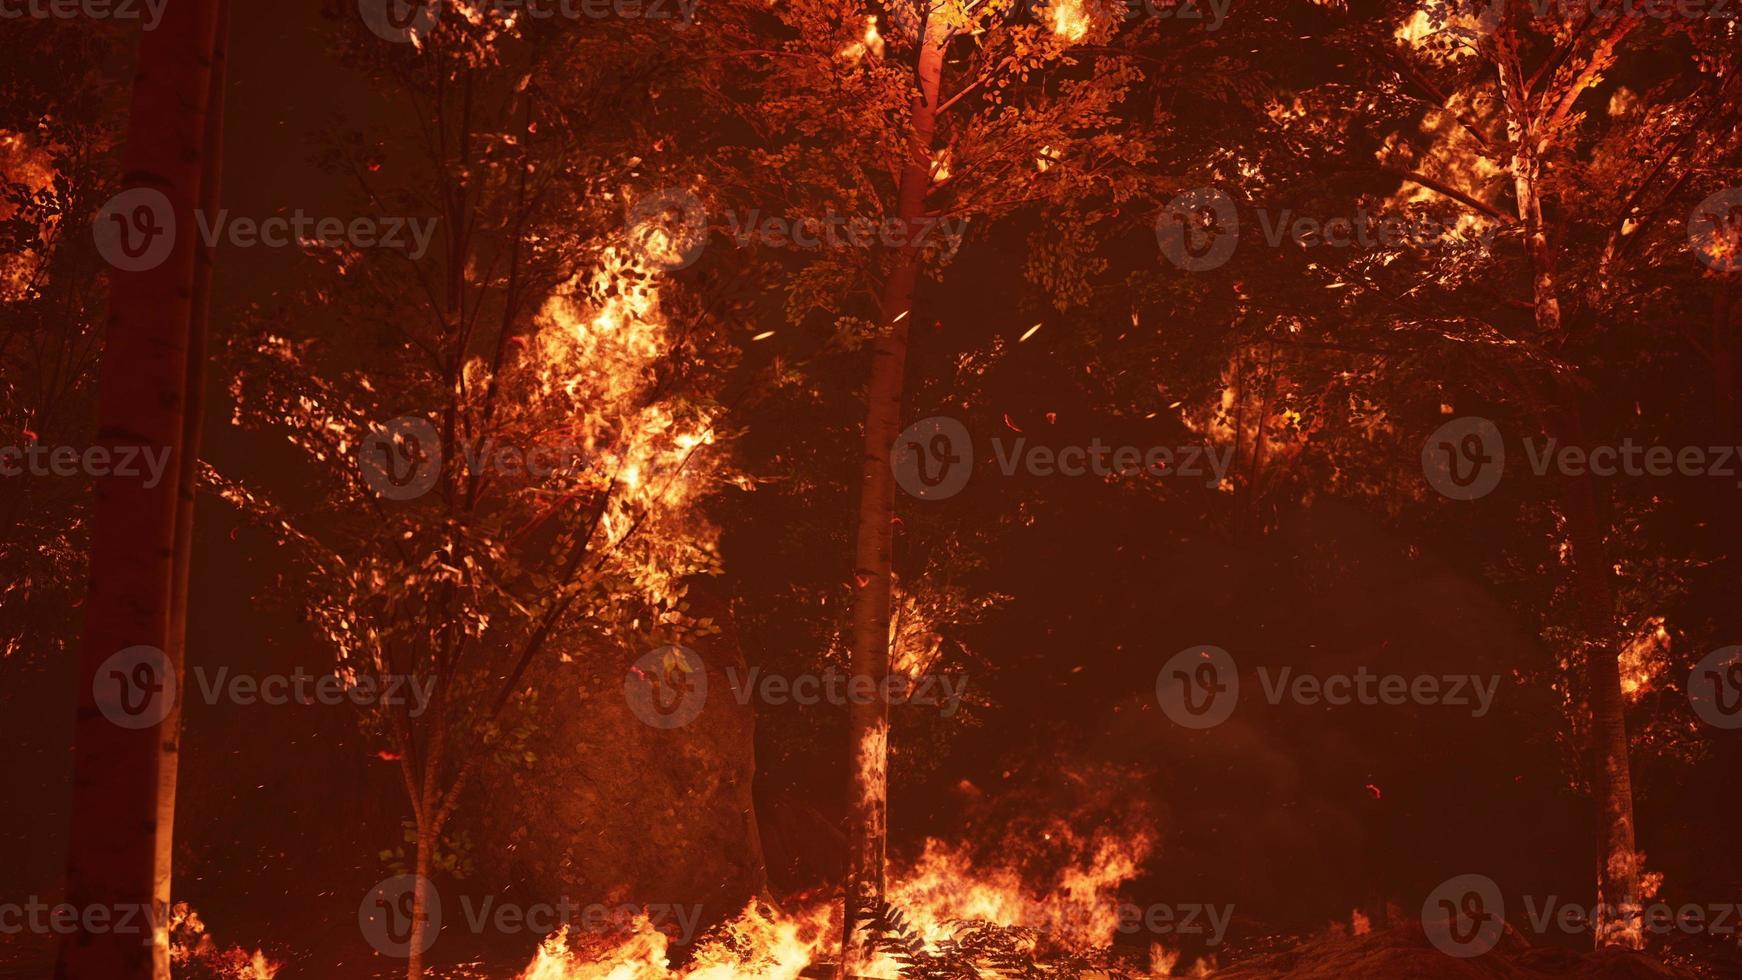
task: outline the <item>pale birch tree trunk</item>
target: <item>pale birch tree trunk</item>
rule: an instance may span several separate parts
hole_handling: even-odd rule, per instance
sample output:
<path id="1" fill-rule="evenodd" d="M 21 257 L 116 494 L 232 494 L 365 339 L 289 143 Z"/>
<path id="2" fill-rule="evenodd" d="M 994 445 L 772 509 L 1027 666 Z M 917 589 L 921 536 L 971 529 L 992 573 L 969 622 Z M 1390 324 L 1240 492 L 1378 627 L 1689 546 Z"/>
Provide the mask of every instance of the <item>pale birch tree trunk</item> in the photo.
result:
<path id="1" fill-rule="evenodd" d="M 850 673 L 874 679 L 879 693 L 889 672 L 894 491 L 891 448 L 899 432 L 910 317 L 921 261 L 920 248 L 908 243 L 900 250 L 883 290 L 879 313 L 882 330 L 874 344 L 866 400 L 865 438 L 856 532 Z M 883 898 L 887 824 L 889 706 L 881 696 L 850 705 L 849 727 L 851 762 L 848 841 L 849 855 L 840 975 L 855 976 L 869 965 L 870 955 L 857 911 Z M 923 216 L 930 175 L 946 30 L 928 19 L 918 57 L 919 90 L 913 100 L 910 138 L 898 188 L 897 215 L 910 242 L 914 235 L 912 223 Z"/>
<path id="2" fill-rule="evenodd" d="M 174 774 L 183 672 L 176 630 L 185 628 L 175 605 L 186 598 L 178 573 L 180 481 L 198 447 L 188 443 L 187 410 L 196 306 L 200 304 L 195 211 L 205 196 L 214 64 L 220 0 L 183 0 L 167 6 L 158 29 L 142 33 L 123 161 L 125 190 L 152 189 L 167 197 L 174 220 L 173 246 L 164 262 L 148 269 L 112 272 L 110 306 L 100 370 L 97 445 L 143 447 L 170 454 L 161 479 L 154 487 L 144 475 L 94 477 L 93 539 L 79 673 L 67 901 L 79 909 L 143 910 L 156 926 L 167 914 L 173 808 Z M 62 943 L 55 974 L 67 980 L 170 980 L 167 931 L 153 927 L 149 936 L 113 930 L 73 932 Z M 94 689 L 105 660 L 138 645 L 160 650 L 174 678 L 160 676 L 156 698 L 171 698 L 171 713 L 156 724 L 135 729 L 115 724 L 100 710 Z"/>

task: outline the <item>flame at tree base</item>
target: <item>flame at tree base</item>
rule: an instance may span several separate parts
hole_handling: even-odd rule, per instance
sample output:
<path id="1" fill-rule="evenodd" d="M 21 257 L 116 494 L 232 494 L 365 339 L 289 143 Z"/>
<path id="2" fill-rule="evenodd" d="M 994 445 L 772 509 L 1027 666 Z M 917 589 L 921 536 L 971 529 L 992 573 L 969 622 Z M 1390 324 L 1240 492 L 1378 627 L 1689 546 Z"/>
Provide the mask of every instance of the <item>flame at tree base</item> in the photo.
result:
<path id="1" fill-rule="evenodd" d="M 975 868 L 966 851 L 930 838 L 912 868 L 892 870 L 888 896 L 889 906 L 902 912 L 909 934 L 931 946 L 955 937 L 968 922 L 1020 927 L 1033 933 L 1032 945 L 1070 950 L 1110 947 L 1118 925 L 1117 889 L 1136 876 L 1153 843 L 1147 836 L 1121 841 L 1107 834 L 1086 840 L 1062 827 L 1045 835 L 1045 848 L 1069 854 L 1072 862 L 1043 888 L 1029 887 L 1016 867 Z M 833 962 L 839 955 L 840 908 L 837 896 L 798 897 L 787 911 L 754 899 L 735 917 L 699 940 L 690 961 L 677 969 L 670 965 L 668 938 L 639 916 L 628 939 L 603 942 L 576 936 L 566 927 L 549 937 L 517 980 L 795 980 L 811 967 Z M 900 977 L 901 964 L 884 954 L 863 975 L 888 980 Z M 1158 946 L 1149 950 L 1150 971 L 1166 976 L 1176 957 Z M 990 967 L 982 975 L 998 976 Z"/>

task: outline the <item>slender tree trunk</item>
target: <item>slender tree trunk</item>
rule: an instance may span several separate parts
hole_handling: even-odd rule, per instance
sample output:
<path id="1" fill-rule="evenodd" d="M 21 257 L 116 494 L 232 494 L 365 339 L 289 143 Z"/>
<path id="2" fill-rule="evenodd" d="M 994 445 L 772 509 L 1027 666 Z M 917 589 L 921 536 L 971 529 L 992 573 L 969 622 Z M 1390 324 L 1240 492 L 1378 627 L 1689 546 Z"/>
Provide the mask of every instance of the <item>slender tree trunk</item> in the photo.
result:
<path id="1" fill-rule="evenodd" d="M 1563 504 L 1573 545 L 1572 573 L 1581 617 L 1593 642 L 1586 647 L 1586 666 L 1591 716 L 1593 786 L 1599 817 L 1598 917 L 1595 944 L 1640 948 L 1643 942 L 1629 762 L 1625 710 L 1615 639 L 1616 594 L 1605 542 L 1606 528 L 1598 483 L 1588 475 L 1572 483 Z M 1534 105 L 1524 79 L 1515 37 L 1505 24 L 1497 34 L 1499 79 L 1508 117 L 1508 137 L 1513 149 L 1510 168 L 1532 276 L 1534 310 L 1539 342 L 1552 348 L 1564 340 L 1555 256 L 1542 211 L 1541 188 L 1542 160 L 1549 147 L 1537 129 L 1545 123 Z M 1579 391 L 1572 385 L 1561 385 L 1557 391 L 1570 443 L 1585 444 Z"/>
<path id="2" fill-rule="evenodd" d="M 1607 552 L 1599 482 L 1589 475 L 1579 479 L 1571 492 L 1568 513 L 1575 584 L 1583 619 L 1593 638 L 1585 650 L 1591 715 L 1593 789 L 1598 807 L 1599 843 L 1596 946 L 1618 945 L 1636 949 L 1643 947 L 1642 907 L 1639 892 L 1640 859 L 1636 847 L 1624 695 L 1622 689 L 1615 635 L 1616 602 L 1612 564 Z"/>
<path id="3" fill-rule="evenodd" d="M 883 329 L 873 346 L 871 371 L 866 393 L 865 439 L 856 535 L 850 674 L 872 678 L 880 691 L 889 671 L 889 633 L 891 612 L 894 481 L 890 451 L 899 432 L 910 317 L 921 261 L 920 249 L 908 244 L 898 253 L 881 298 L 880 316 Z M 844 977 L 865 972 L 871 958 L 858 911 L 883 898 L 887 824 L 889 707 L 886 701 L 879 697 L 850 705 L 849 725 L 851 769 L 848 846 L 849 855 L 840 974 Z M 898 218 L 907 229 L 924 214 L 929 179 L 946 31 L 928 20 L 918 62 L 919 92 L 914 96 L 910 143 L 898 190 Z"/>
<path id="4" fill-rule="evenodd" d="M 211 248 L 201 245 L 196 251 L 193 295 L 185 378 L 186 401 L 183 420 L 183 446 L 179 462 L 169 657 L 180 673 L 190 661 L 187 655 L 187 626 L 193 544 L 193 532 L 205 404 L 205 370 L 213 256 Z M 181 702 L 179 698 L 160 728 L 164 761 L 159 773 L 157 836 L 157 902 L 167 909 L 172 901 L 172 872 L 181 733 Z M 208 216 L 219 212 L 221 194 L 223 113 L 230 0 L 220 0 L 206 116 L 205 146 L 207 155 L 199 203 Z"/>
<path id="5" fill-rule="evenodd" d="M 415 852 L 415 880 L 407 973 L 408 980 L 421 980 L 423 973 L 423 949 L 427 937 L 430 878 L 433 858 L 439 831 L 429 825 L 427 820 L 419 819 Z"/>
<path id="6" fill-rule="evenodd" d="M 123 704 L 179 702 L 182 675 L 173 636 L 179 480 L 184 464 L 185 413 L 198 246 L 194 210 L 201 200 L 219 0 L 186 0 L 167 6 L 158 29 L 142 35 L 124 161 L 126 189 L 152 188 L 168 198 L 174 218 L 173 246 L 165 262 L 147 270 L 113 272 L 100 375 L 97 445 L 143 447 L 170 453 L 162 479 L 152 487 L 144 475 L 95 477 L 93 537 L 79 676 L 67 901 L 80 910 L 143 911 L 158 922 L 168 911 L 158 900 L 169 884 L 167 828 L 159 825 L 165 769 L 175 766 L 173 722 L 135 728 L 113 723 L 99 706 L 95 684 L 141 683 L 141 689 L 120 691 Z M 167 933 L 155 928 L 148 934 L 79 930 L 62 941 L 56 975 L 69 980 L 169 980 Z M 106 660 L 124 650 L 142 646 L 158 650 L 157 660 L 117 677 L 99 678 Z"/>

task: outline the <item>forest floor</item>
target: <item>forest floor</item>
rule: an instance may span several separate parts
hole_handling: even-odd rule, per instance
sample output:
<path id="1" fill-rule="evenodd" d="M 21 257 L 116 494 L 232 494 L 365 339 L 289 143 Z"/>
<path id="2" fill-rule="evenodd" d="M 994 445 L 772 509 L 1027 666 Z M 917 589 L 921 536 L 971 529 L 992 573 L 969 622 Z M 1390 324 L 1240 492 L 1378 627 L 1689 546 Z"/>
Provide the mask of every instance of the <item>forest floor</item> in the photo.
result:
<path id="1" fill-rule="evenodd" d="M 1209 974 L 1217 980 L 1414 980 L 1540 980 L 1544 978 L 1578 978 L 1582 980 L 1685 980 L 1689 978 L 1742 979 L 1742 968 L 1692 962 L 1691 956 L 1679 953 L 1674 958 L 1689 961 L 1685 966 L 1670 965 L 1652 954 L 1613 949 L 1586 953 L 1558 946 L 1532 945 L 1510 928 L 1497 947 L 1481 956 L 1463 959 L 1448 956 L 1431 946 L 1420 928 L 1399 927 L 1357 936 L 1329 936 L 1304 942 L 1289 949 L 1246 960 Z"/>

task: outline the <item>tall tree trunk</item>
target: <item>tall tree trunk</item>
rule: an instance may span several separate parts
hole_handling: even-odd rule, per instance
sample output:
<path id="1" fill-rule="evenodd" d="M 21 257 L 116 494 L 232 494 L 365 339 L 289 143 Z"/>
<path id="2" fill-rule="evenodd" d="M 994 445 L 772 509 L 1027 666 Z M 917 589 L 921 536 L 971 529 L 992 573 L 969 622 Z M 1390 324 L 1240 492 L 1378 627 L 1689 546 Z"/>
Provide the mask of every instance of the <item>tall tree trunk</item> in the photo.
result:
<path id="1" fill-rule="evenodd" d="M 1613 569 L 1606 553 L 1606 524 L 1596 479 L 1588 475 L 1573 482 L 1563 503 L 1573 544 L 1572 571 L 1581 619 L 1593 641 L 1587 645 L 1586 667 L 1591 717 L 1593 785 L 1599 817 L 1597 945 L 1642 946 L 1639 888 L 1625 710 L 1615 639 L 1616 595 Z M 1555 256 L 1542 211 L 1541 176 L 1548 141 L 1538 130 L 1548 124 L 1531 97 L 1520 63 L 1517 40 L 1508 24 L 1497 32 L 1499 82 L 1507 114 L 1517 216 L 1524 225 L 1526 250 L 1532 275 L 1533 305 L 1539 343 L 1552 348 L 1564 341 Z M 1581 395 L 1575 385 L 1556 385 L 1569 443 L 1585 444 Z M 1591 56 L 1587 73 L 1607 55 L 1599 51 Z M 1606 43 L 1608 52 L 1623 33 L 1618 28 Z"/>
<path id="2" fill-rule="evenodd" d="M 187 629 L 195 507 L 199 483 L 199 470 L 206 394 L 205 371 L 213 257 L 212 249 L 202 244 L 196 252 L 185 382 L 186 401 L 182 429 L 183 448 L 179 459 L 169 658 L 180 674 L 187 665 Z M 172 898 L 173 843 L 177 803 L 182 705 L 179 697 L 161 726 L 163 764 L 159 772 L 157 808 L 157 902 L 168 908 Z M 230 0 L 217 0 L 219 7 L 205 128 L 206 164 L 202 179 L 200 206 L 208 216 L 218 213 L 221 203 L 223 113 Z"/>
<path id="3" fill-rule="evenodd" d="M 1593 789 L 1598 807 L 1599 835 L 1597 914 L 1595 942 L 1598 946 L 1616 945 L 1636 949 L 1643 948 L 1642 906 L 1639 891 L 1640 858 L 1636 850 L 1625 706 L 1615 636 L 1616 602 L 1612 565 L 1605 541 L 1606 523 L 1597 478 L 1587 475 L 1576 481 L 1567 507 L 1578 605 L 1591 638 L 1585 650 L 1591 717 Z"/>
<path id="4" fill-rule="evenodd" d="M 440 832 L 430 827 L 426 819 L 419 819 L 414 861 L 415 872 L 412 915 L 407 966 L 407 980 L 421 980 L 423 972 L 424 945 L 432 940 L 427 935 L 429 906 L 433 858 Z"/>
<path id="5" fill-rule="evenodd" d="M 904 244 L 884 285 L 879 312 L 883 329 L 873 346 L 870 377 L 866 392 L 865 438 L 856 535 L 850 674 L 872 678 L 881 692 L 889 670 L 894 492 L 891 448 L 899 432 L 910 317 L 921 261 L 919 247 Z M 840 976 L 862 974 L 872 958 L 858 912 L 883 898 L 887 823 L 889 706 L 881 696 L 849 705 L 850 768 L 848 876 L 845 891 Z M 919 90 L 913 100 L 910 140 L 898 188 L 897 215 L 911 242 L 914 222 L 923 216 L 931 177 L 931 163 L 946 32 L 939 22 L 927 20 L 918 57 Z"/>
<path id="6" fill-rule="evenodd" d="M 114 270 L 100 373 L 97 445 L 143 447 L 170 453 L 160 481 L 153 487 L 145 475 L 96 477 L 91 560 L 79 673 L 67 901 L 79 909 L 144 910 L 157 922 L 167 915 L 170 827 L 162 826 L 161 793 L 173 789 L 175 706 L 181 700 L 182 672 L 174 637 L 180 480 L 188 453 L 186 419 L 198 246 L 195 213 L 203 194 L 219 0 L 184 0 L 167 6 L 158 29 L 142 34 L 124 157 L 124 189 L 152 189 L 167 197 L 174 218 L 173 245 L 162 264 L 139 271 Z M 149 935 L 80 929 L 62 941 L 56 976 L 73 980 L 170 980 L 167 933 L 154 927 Z M 114 723 L 100 708 L 95 688 L 99 680 L 107 684 L 150 683 L 144 690 L 123 692 L 123 702 L 170 704 L 171 716 L 137 729 Z M 108 658 L 136 646 L 158 652 L 124 677 L 98 678 Z"/>

